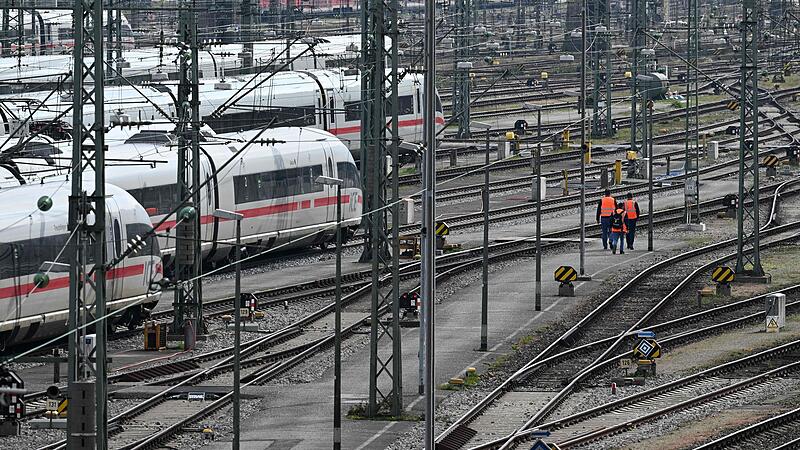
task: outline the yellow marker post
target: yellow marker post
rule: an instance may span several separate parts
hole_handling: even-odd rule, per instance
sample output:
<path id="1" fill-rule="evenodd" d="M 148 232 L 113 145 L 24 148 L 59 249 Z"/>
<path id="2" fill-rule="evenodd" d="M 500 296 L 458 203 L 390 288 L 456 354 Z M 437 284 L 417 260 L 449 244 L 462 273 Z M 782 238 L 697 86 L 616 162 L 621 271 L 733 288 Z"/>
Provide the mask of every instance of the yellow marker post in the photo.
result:
<path id="1" fill-rule="evenodd" d="M 587 142 L 587 148 L 585 154 L 584 153 L 585 164 L 591 164 L 592 160 L 591 155 L 591 149 L 592 145 L 591 142 Z"/>
<path id="2" fill-rule="evenodd" d="M 621 160 L 617 160 L 615 161 L 614 170 L 614 183 L 615 185 L 619 185 L 621 184 L 622 172 L 622 162 Z"/>
<path id="3" fill-rule="evenodd" d="M 562 139 L 563 137 L 562 143 L 562 147 L 563 149 L 567 149 L 569 148 L 570 140 L 570 131 L 565 129 L 562 133 Z"/>

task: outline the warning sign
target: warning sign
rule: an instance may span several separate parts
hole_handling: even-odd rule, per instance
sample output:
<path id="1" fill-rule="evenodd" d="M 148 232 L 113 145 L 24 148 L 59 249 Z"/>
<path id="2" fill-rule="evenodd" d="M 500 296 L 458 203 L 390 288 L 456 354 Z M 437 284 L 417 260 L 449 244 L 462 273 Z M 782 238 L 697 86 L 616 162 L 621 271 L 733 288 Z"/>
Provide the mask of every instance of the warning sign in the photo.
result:
<path id="1" fill-rule="evenodd" d="M 779 316 L 767 316 L 766 319 L 766 332 L 769 333 L 775 333 L 779 332 L 778 317 Z"/>
<path id="2" fill-rule="evenodd" d="M 720 266 L 715 268 L 712 272 L 712 280 L 719 283 L 729 283 L 734 281 L 735 275 L 734 271 L 730 268 L 725 266 Z"/>

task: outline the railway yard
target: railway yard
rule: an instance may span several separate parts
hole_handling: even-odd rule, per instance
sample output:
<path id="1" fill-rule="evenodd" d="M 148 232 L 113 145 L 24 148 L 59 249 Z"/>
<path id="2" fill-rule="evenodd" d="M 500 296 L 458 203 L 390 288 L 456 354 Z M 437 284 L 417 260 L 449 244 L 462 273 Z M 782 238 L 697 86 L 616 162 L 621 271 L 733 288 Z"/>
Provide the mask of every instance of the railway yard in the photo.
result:
<path id="1" fill-rule="evenodd" d="M 793 0 L 629 0 L 506 0 L 232 2 L 218 0 L 110 2 L 4 2 L 0 51 L 0 449 L 469 449 L 800 449 L 800 6 Z"/>

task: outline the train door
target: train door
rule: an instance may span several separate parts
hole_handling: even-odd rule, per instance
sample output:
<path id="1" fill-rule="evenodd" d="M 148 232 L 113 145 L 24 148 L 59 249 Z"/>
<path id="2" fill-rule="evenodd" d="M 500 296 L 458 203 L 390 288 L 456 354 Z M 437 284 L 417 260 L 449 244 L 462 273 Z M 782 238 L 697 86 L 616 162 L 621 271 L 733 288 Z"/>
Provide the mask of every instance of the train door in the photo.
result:
<path id="1" fill-rule="evenodd" d="M 124 243 L 126 239 L 123 233 L 124 227 L 119 208 L 113 196 L 109 196 L 106 202 L 106 226 L 107 260 L 112 260 L 121 255 L 125 248 Z M 107 298 L 116 299 L 123 297 L 124 277 L 124 270 L 127 260 L 123 260 L 108 272 L 106 285 L 107 293 Z"/>
<path id="2" fill-rule="evenodd" d="M 202 154 L 201 159 L 202 163 L 200 179 L 207 182 L 200 193 L 200 205 L 199 209 L 201 220 L 201 238 L 203 239 L 202 250 L 204 257 L 210 249 L 211 242 L 216 242 L 215 233 L 215 220 L 204 220 L 203 217 L 211 217 L 216 208 L 215 189 L 215 185 L 213 177 L 214 170 L 207 156 Z"/>
<path id="3" fill-rule="evenodd" d="M 334 130 L 336 127 L 336 115 L 335 98 L 333 89 L 327 89 L 326 94 L 328 98 L 327 107 L 328 105 L 328 111 L 329 125 L 327 130 Z"/>
<path id="4" fill-rule="evenodd" d="M 333 201 L 326 202 L 326 222 L 332 222 L 336 221 L 336 199 L 337 191 L 336 186 L 330 186 L 326 185 L 325 188 L 326 197 Z M 328 143 L 323 143 L 322 147 L 324 150 L 325 163 L 324 164 L 324 171 L 331 177 L 338 178 L 336 171 L 336 166 L 333 159 L 333 153 Z"/>

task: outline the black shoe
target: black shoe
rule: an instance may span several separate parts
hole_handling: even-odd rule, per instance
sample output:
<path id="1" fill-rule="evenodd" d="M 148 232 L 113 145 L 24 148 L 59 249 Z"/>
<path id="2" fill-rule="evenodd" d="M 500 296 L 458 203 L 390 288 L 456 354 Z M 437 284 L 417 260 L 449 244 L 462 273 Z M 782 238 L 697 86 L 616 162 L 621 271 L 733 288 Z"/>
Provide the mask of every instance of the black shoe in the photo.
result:
<path id="1" fill-rule="evenodd" d="M 620 254 L 624 254 L 624 252 L 621 248 L 620 250 Z"/>
<path id="2" fill-rule="evenodd" d="M 612 247 L 612 253 L 615 254 L 616 254 L 616 248 L 614 247 Z"/>

